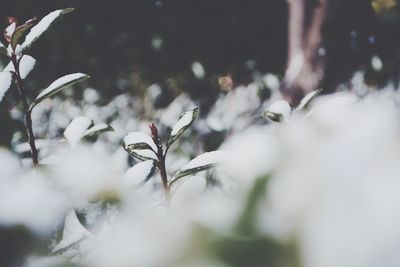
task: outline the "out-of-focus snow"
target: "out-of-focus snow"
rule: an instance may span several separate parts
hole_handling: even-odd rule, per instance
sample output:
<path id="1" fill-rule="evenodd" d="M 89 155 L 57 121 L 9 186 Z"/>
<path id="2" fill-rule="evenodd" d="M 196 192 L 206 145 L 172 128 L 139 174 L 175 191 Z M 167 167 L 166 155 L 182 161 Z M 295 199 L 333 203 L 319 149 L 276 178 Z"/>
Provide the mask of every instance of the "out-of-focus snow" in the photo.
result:
<path id="1" fill-rule="evenodd" d="M 64 133 L 65 138 L 68 140 L 71 145 L 71 146 L 75 146 L 79 143 L 80 139 L 84 136 L 87 130 L 90 126 L 93 123 L 91 119 L 84 116 L 79 116 L 74 119 L 68 126 L 65 130 Z"/>

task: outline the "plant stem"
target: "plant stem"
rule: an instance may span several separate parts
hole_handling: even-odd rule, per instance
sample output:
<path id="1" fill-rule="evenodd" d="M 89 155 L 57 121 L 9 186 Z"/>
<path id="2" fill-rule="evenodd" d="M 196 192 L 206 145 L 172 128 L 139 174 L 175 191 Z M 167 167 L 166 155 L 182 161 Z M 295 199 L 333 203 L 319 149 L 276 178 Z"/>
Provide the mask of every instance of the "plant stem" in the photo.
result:
<path id="1" fill-rule="evenodd" d="M 168 184 L 168 179 L 166 169 L 165 160 L 165 156 L 162 156 L 159 160 L 158 167 L 160 171 L 161 179 L 163 184 L 164 190 L 165 191 L 167 200 L 169 200 L 170 194 L 170 188 Z"/>
<path id="2" fill-rule="evenodd" d="M 167 152 L 167 148 L 164 154 L 164 152 L 161 140 L 158 134 L 158 130 L 154 123 L 150 123 L 149 127 L 151 131 L 151 136 L 153 140 L 157 147 L 157 151 L 153 151 L 157 154 L 158 162 L 157 166 L 160 172 L 160 174 L 163 185 L 166 198 L 166 202 L 169 203 L 170 199 L 170 187 L 168 183 L 168 178 L 166 170 L 166 166 L 165 161 Z"/>
<path id="3" fill-rule="evenodd" d="M 13 64 L 15 72 L 14 73 L 15 80 L 21 100 L 22 101 L 25 115 L 25 122 L 26 130 L 28 138 L 28 142 L 30 146 L 31 150 L 31 155 L 34 167 L 38 164 L 38 155 L 37 148 L 36 148 L 32 125 L 31 110 L 29 107 L 25 93 L 24 84 L 20 75 L 19 67 L 19 63 L 17 59 L 16 53 L 12 53 L 11 60 Z"/>

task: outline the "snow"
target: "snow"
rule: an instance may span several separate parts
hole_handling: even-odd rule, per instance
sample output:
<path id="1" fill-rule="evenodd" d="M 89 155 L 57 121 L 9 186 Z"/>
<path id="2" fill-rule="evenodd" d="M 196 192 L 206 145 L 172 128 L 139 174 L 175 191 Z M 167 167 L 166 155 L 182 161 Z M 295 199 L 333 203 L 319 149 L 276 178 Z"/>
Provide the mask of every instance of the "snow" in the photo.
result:
<path id="1" fill-rule="evenodd" d="M 12 75 L 11 73 L 6 71 L 7 72 L 0 72 L 0 103 L 4 97 L 4 96 L 10 87 L 12 82 Z"/>
<path id="2" fill-rule="evenodd" d="M 127 170 L 123 178 L 123 181 L 124 185 L 129 186 L 136 186 L 140 184 L 144 179 L 146 179 L 153 169 L 154 167 L 154 161 L 152 160 L 148 160 L 146 161 L 140 162 L 134 165 L 134 166 Z"/>
<path id="3" fill-rule="evenodd" d="M 141 143 L 145 143 L 149 145 L 154 151 L 157 151 L 157 147 L 156 145 L 150 136 L 144 133 L 140 132 L 131 132 L 126 136 L 124 137 L 123 142 L 125 146 L 125 148 L 130 145 Z M 137 149 L 132 151 L 146 158 L 153 159 L 157 160 L 157 157 L 154 152 L 148 149 Z"/>
<path id="4" fill-rule="evenodd" d="M 267 111 L 275 114 L 281 114 L 285 120 L 289 119 L 291 113 L 291 109 L 290 105 L 287 101 L 283 100 L 278 100 L 270 105 Z"/>
<path id="5" fill-rule="evenodd" d="M 73 82 L 78 81 L 86 77 L 89 77 L 85 74 L 81 73 L 76 73 L 72 74 L 66 75 L 60 78 L 55 81 L 47 88 L 40 93 L 37 97 L 35 101 L 35 102 L 39 102 L 48 96 L 54 94 L 63 88 L 64 86 L 71 85 Z"/>
<path id="6" fill-rule="evenodd" d="M 156 145 L 150 136 L 144 133 L 140 132 L 132 132 L 125 136 L 123 140 L 123 141 L 125 145 L 126 146 L 139 143 L 145 143 L 149 145 L 154 151 L 157 151 L 157 147 Z"/>
<path id="7" fill-rule="evenodd" d="M 36 60 L 32 57 L 28 55 L 23 55 L 21 59 L 20 58 L 19 68 L 20 74 L 22 79 L 25 79 L 33 69 L 34 68 L 36 64 Z M 8 71 L 15 72 L 15 70 L 14 66 L 12 62 L 9 62 L 9 63 L 5 68 L 3 71 Z"/>
<path id="8" fill-rule="evenodd" d="M 280 82 L 277 76 L 273 74 L 268 73 L 263 77 L 263 81 L 268 88 L 274 91 L 278 91 L 280 86 Z"/>
<path id="9" fill-rule="evenodd" d="M 11 40 L 12 36 L 16 29 L 16 22 L 11 23 L 9 26 L 8 25 L 4 31 L 4 35 L 6 38 Z"/>
<path id="10" fill-rule="evenodd" d="M 307 104 L 317 95 L 321 92 L 322 89 L 318 89 L 318 90 L 313 91 L 309 93 L 304 97 L 303 98 L 300 102 L 300 103 L 296 109 L 296 110 L 300 110 L 304 109 Z"/>
<path id="11" fill-rule="evenodd" d="M 73 147 L 77 145 L 82 137 L 83 137 L 85 133 L 92 123 L 91 119 L 84 116 L 80 116 L 73 119 L 73 120 L 67 127 L 64 132 L 65 137 Z"/>
<path id="12" fill-rule="evenodd" d="M 302 52 L 300 51 L 299 51 L 295 53 L 294 54 L 292 58 L 286 71 L 284 79 L 285 79 L 285 82 L 290 84 L 296 79 L 300 72 L 304 63 L 304 56 Z"/>
<path id="13" fill-rule="evenodd" d="M 375 55 L 371 58 L 371 65 L 373 69 L 377 72 L 380 72 L 381 71 L 383 67 L 383 63 L 379 56 Z"/>
<path id="14" fill-rule="evenodd" d="M 35 26 L 31 28 L 30 32 L 26 35 L 25 41 L 23 42 L 21 46 L 22 50 L 24 50 L 32 45 L 32 43 L 38 39 L 50 26 L 63 12 L 63 10 L 57 10 L 50 13 L 40 20 Z"/>
<path id="15" fill-rule="evenodd" d="M 204 79 L 206 72 L 205 74 L 205 70 L 203 66 L 200 62 L 197 61 L 192 63 L 191 68 L 193 73 L 197 79 Z"/>
<path id="16" fill-rule="evenodd" d="M 171 134 L 171 136 L 175 136 L 176 135 L 183 129 L 193 122 L 195 118 L 194 116 L 196 115 L 197 109 L 194 109 L 183 113 L 172 129 Z"/>
<path id="17" fill-rule="evenodd" d="M 226 156 L 225 152 L 219 151 L 213 151 L 211 152 L 207 152 L 198 156 L 193 159 L 188 163 L 181 168 L 180 171 L 183 171 L 200 167 L 209 165 L 213 165 L 219 163 L 220 163 L 224 160 Z"/>
<path id="18" fill-rule="evenodd" d="M 71 211 L 66 217 L 64 227 L 62 240 L 54 247 L 52 253 L 56 253 L 60 251 L 61 250 L 65 249 L 83 239 L 94 237 L 94 235 L 84 228 L 77 218 L 75 211 Z"/>

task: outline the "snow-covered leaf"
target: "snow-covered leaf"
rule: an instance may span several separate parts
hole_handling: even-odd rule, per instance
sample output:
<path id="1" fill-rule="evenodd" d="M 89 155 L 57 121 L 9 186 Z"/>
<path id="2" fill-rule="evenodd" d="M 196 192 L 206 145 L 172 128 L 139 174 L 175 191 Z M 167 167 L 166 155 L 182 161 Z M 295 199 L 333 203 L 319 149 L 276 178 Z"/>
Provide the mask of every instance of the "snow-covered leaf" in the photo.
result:
<path id="1" fill-rule="evenodd" d="M 7 54 L 7 49 L 4 45 L 4 44 L 0 42 L 0 54 L 8 55 Z"/>
<path id="2" fill-rule="evenodd" d="M 300 103 L 296 109 L 296 111 L 305 109 L 308 104 L 310 103 L 313 98 L 319 94 L 322 90 L 323 89 L 317 89 L 319 90 L 315 90 L 309 93 L 303 98 L 302 99 Z"/>
<path id="3" fill-rule="evenodd" d="M 157 160 L 157 157 L 155 153 L 157 151 L 157 147 L 156 145 L 150 136 L 141 132 L 132 132 L 123 138 L 123 146 L 126 151 L 133 156 L 141 160 L 146 160 L 150 159 L 153 160 Z"/>
<path id="4" fill-rule="evenodd" d="M 27 34 L 25 39 L 21 46 L 21 50 L 23 51 L 30 47 L 53 23 L 64 15 L 73 11 L 75 9 L 71 8 L 66 8 L 68 9 L 57 10 L 50 13 L 41 19 L 35 26 L 31 28 L 30 32 Z"/>
<path id="5" fill-rule="evenodd" d="M 98 124 L 93 126 L 85 131 L 85 132 L 82 137 L 86 137 L 95 136 L 105 132 L 115 131 L 114 130 L 110 125 L 102 123 L 103 124 Z"/>
<path id="6" fill-rule="evenodd" d="M 167 147 L 169 147 L 183 134 L 186 129 L 190 127 L 193 122 L 196 118 L 198 114 L 199 108 L 197 107 L 193 109 L 185 112 L 180 116 L 177 122 L 173 127 L 168 141 L 167 143 Z"/>
<path id="7" fill-rule="evenodd" d="M 134 166 L 127 170 L 123 178 L 123 183 L 128 186 L 138 186 L 147 182 L 153 175 L 156 169 L 156 162 L 152 160 L 145 160 L 147 161 L 140 162 L 134 165 Z"/>
<path id="8" fill-rule="evenodd" d="M 4 97 L 4 96 L 8 90 L 11 86 L 12 82 L 12 75 L 11 73 L 6 71 L 7 72 L 0 72 L 0 103 Z"/>
<path id="9" fill-rule="evenodd" d="M 20 41 L 26 33 L 34 24 L 36 20 L 36 18 L 26 21 L 23 25 L 18 26 L 13 33 L 11 39 L 11 46 L 14 51 L 15 51 L 16 47 Z"/>
<path id="10" fill-rule="evenodd" d="M 94 237 L 94 235 L 87 230 L 85 228 L 80 222 L 77 217 L 75 211 L 71 211 L 67 216 L 65 220 L 62 239 L 53 249 L 52 253 L 61 253 L 71 248 L 76 245 L 81 241 L 88 238 Z"/>
<path id="11" fill-rule="evenodd" d="M 30 73 L 34 68 L 36 64 L 36 60 L 32 57 L 28 55 L 23 55 L 21 59 L 20 58 L 19 69 L 20 75 L 22 79 L 25 79 Z M 6 71 L 15 72 L 15 70 L 14 66 L 12 62 L 8 62 L 10 63 L 5 67 L 3 71 Z"/>
<path id="12" fill-rule="evenodd" d="M 64 136 L 72 146 L 76 146 L 84 135 L 88 128 L 93 124 L 92 120 L 84 116 L 80 116 L 75 118 L 74 118 L 70 124 L 67 127 L 64 132 Z"/>
<path id="13" fill-rule="evenodd" d="M 17 22 L 15 18 L 11 17 L 10 16 L 9 21 L 8 19 L 9 24 L 5 29 L 3 33 L 4 33 L 4 36 L 7 42 L 10 43 L 12 39 L 12 36 L 14 32 L 15 31 L 17 26 Z"/>
<path id="14" fill-rule="evenodd" d="M 213 167 L 217 164 L 223 161 L 225 157 L 225 153 L 221 151 L 214 151 L 210 152 L 207 152 L 198 156 L 182 167 L 174 176 L 170 184 L 172 184 L 179 179 L 185 176 L 191 175 L 202 171 L 207 170 Z"/>
<path id="15" fill-rule="evenodd" d="M 290 105 L 287 101 L 283 100 L 279 100 L 271 104 L 267 110 L 262 113 L 263 116 L 275 122 L 281 122 L 288 119 L 289 118 L 291 113 L 291 109 Z"/>
<path id="16" fill-rule="evenodd" d="M 62 77 L 53 82 L 50 86 L 41 92 L 33 102 L 31 106 L 31 109 L 36 105 L 45 99 L 52 96 L 60 91 L 66 87 L 89 78 L 89 76 L 85 74 L 81 73 L 73 73 L 75 74 L 70 74 Z"/>

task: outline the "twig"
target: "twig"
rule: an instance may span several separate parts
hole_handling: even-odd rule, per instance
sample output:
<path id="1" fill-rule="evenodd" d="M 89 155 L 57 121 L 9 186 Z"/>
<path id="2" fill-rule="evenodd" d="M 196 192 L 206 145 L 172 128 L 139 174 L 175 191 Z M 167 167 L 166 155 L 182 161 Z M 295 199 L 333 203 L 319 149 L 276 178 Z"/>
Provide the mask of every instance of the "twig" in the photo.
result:
<path id="1" fill-rule="evenodd" d="M 30 146 L 31 151 L 31 155 L 34 167 L 38 164 L 38 155 L 37 148 L 36 148 L 32 125 L 31 110 L 29 107 L 25 93 L 24 84 L 20 75 L 19 67 L 19 63 L 17 59 L 16 53 L 12 53 L 11 60 L 15 71 L 13 72 L 14 76 L 14 79 L 16 83 L 21 100 L 22 101 L 25 115 L 25 122 L 26 130 L 28 138 L 28 142 Z"/>

